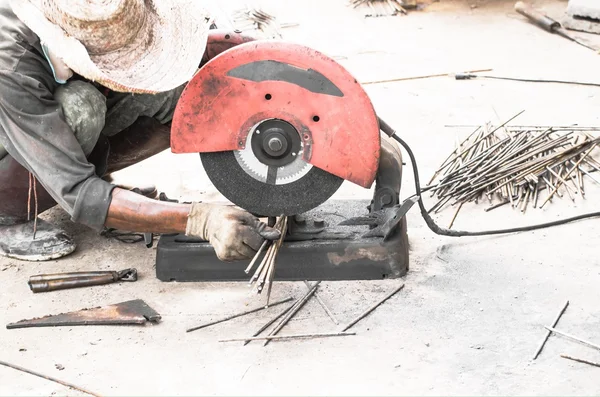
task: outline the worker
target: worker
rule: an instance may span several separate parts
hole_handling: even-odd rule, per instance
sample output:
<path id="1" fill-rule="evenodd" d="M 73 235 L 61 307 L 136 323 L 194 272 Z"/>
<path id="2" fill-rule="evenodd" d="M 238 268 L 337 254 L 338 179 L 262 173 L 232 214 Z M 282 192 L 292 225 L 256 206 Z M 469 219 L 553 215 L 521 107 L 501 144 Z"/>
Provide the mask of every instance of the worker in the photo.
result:
<path id="1" fill-rule="evenodd" d="M 57 226 L 36 218 L 38 214 L 58 204 L 68 213 L 72 221 L 86 225 L 98 231 L 110 228 L 134 232 L 181 233 L 210 242 L 220 260 L 229 261 L 252 257 L 266 239 L 275 241 L 281 234 L 252 215 L 236 207 L 206 203 L 180 204 L 156 200 L 142 195 L 153 191 L 136 191 L 111 183 L 111 173 L 169 148 L 169 128 L 179 97 L 188 81 L 197 70 L 210 43 L 208 14 L 196 0 L 123 0 L 85 1 L 53 0 L 0 0 L 0 255 L 23 260 L 38 261 L 56 259 L 72 253 L 76 246 L 71 237 Z"/>

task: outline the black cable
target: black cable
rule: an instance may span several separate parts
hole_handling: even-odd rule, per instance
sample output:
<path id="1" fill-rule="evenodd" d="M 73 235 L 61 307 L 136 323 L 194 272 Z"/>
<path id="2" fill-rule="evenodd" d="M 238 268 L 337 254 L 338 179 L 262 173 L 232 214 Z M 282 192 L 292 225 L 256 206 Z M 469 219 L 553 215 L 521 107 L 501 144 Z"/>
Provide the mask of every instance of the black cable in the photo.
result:
<path id="1" fill-rule="evenodd" d="M 411 149 L 407 143 L 397 136 L 395 131 L 383 120 L 379 119 L 381 130 L 389 136 L 397 141 L 406 151 L 410 158 L 413 170 L 416 191 L 419 196 L 418 204 L 420 208 L 422 216 L 430 230 L 439 235 L 455 237 L 495 235 L 521 232 L 537 230 L 566 224 L 587 218 L 600 217 L 600 212 L 589 213 L 573 217 L 547 223 L 521 227 L 497 230 L 472 232 L 453 230 L 438 226 L 429 214 L 424 205 L 422 198 L 420 194 L 421 190 L 417 163 L 414 155 Z"/>
<path id="2" fill-rule="evenodd" d="M 456 80 L 468 80 L 476 78 L 481 78 L 501 80 L 516 81 L 520 82 L 543 83 L 552 83 L 561 84 L 576 85 L 589 86 L 600 87 L 600 83 L 578 82 L 574 81 L 556 80 L 533 79 L 517 78 L 494 76 L 483 75 L 467 74 L 456 74 L 455 77 Z"/>

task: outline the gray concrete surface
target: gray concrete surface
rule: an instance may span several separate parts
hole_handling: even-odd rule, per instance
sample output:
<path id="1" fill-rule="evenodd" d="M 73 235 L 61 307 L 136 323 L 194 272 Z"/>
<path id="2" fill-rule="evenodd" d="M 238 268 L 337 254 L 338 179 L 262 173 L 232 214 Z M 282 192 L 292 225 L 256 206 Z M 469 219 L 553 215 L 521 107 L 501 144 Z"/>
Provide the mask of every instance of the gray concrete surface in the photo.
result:
<path id="1" fill-rule="evenodd" d="M 186 335 L 185 328 L 257 305 L 245 284 L 164 284 L 153 276 L 154 251 L 104 239 L 84 227 L 71 224 L 60 209 L 51 210 L 42 217 L 60 222 L 73 233 L 79 246 L 75 254 L 61 261 L 36 264 L 0 259 L 0 323 L 141 298 L 164 315 L 161 325 L 142 327 L 94 327 L 12 330 L 0 329 L 0 358 L 79 384 L 103 395 L 401 395 L 595 395 L 600 394 L 599 369 L 561 359 L 561 352 L 600 362 L 600 353 L 559 337 L 552 337 L 537 362 L 530 361 L 545 330 L 567 298 L 571 303 L 558 328 L 600 343 L 600 271 L 597 252 L 599 225 L 597 220 L 531 233 L 497 237 L 449 239 L 431 234 L 415 210 L 408 215 L 412 262 L 405 289 L 353 329 L 358 335 L 344 338 L 272 343 L 264 349 L 261 344 L 219 344 L 221 337 L 245 337 L 273 315 L 268 311 Z M 498 75 L 599 81 L 599 55 L 534 27 L 512 12 L 512 2 L 443 1 L 406 17 L 364 20 L 341 1 L 304 1 L 266 2 L 267 8 L 284 22 L 298 22 L 300 26 L 284 30 L 287 39 L 310 45 L 338 58 L 361 81 L 488 68 Z M 600 125 L 598 88 L 529 84 L 482 80 L 457 82 L 448 77 L 366 86 L 377 110 L 414 147 L 423 177 L 428 177 L 468 129 L 445 128 L 445 124 L 474 124 L 507 119 L 525 108 L 518 123 Z M 152 181 L 173 197 L 220 200 L 202 172 L 197 156 L 177 156 L 166 152 L 119 175 L 125 181 Z M 566 201 L 524 215 L 506 208 L 484 214 L 482 206 L 468 206 L 457 219 L 456 229 L 495 228 L 546 221 L 597 209 L 600 192 L 588 183 L 587 200 Z M 137 283 L 33 295 L 27 288 L 27 278 L 36 273 L 120 268 L 136 266 L 142 274 Z M 348 321 L 400 282 L 323 282 L 322 297 L 342 321 Z M 80 393 L 0 366 L 0 395 L 76 395 Z M 311 301 L 285 330 L 284 334 L 336 329 L 316 302 Z M 274 288 L 275 298 L 302 293 L 305 287 L 299 283 L 277 283 Z M 536 1 L 535 5 L 558 17 L 565 10 L 566 1 Z M 348 185 L 338 195 L 368 197 L 368 192 Z M 407 167 L 404 195 L 414 192 Z M 452 211 L 439 215 L 440 224 L 447 225 Z"/>
<path id="2" fill-rule="evenodd" d="M 567 9 L 567 13 L 572 16 L 596 19 L 600 19 L 600 7 L 597 2 L 595 2 L 592 0 L 570 0 Z"/>

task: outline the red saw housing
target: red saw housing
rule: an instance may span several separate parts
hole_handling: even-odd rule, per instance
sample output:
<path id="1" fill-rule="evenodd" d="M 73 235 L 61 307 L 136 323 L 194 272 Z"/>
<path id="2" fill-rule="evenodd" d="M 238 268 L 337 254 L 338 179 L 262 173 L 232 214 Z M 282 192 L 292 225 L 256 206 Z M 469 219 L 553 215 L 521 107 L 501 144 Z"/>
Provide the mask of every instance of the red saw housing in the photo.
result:
<path id="1" fill-rule="evenodd" d="M 255 41 L 234 47 L 218 55 L 201 68 L 188 84 L 179 101 L 171 126 L 171 150 L 175 153 L 197 153 L 241 150 L 245 147 L 247 135 L 260 122 L 270 119 L 279 119 L 290 123 L 299 133 L 304 145 L 303 159 L 314 166 L 368 189 L 374 181 L 379 164 L 380 146 L 380 131 L 377 117 L 369 97 L 354 77 L 334 60 L 312 49 L 296 44 L 268 41 Z"/>

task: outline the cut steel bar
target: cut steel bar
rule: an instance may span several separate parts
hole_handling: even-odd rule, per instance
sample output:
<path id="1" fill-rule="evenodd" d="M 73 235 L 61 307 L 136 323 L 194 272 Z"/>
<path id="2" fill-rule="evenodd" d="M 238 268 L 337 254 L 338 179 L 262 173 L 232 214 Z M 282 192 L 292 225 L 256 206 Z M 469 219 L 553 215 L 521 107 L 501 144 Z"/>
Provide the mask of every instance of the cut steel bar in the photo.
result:
<path id="1" fill-rule="evenodd" d="M 279 251 L 287 234 L 288 216 L 282 216 L 283 220 L 281 226 L 281 235 L 280 239 L 275 242 L 273 246 L 273 252 L 270 261 L 271 261 L 268 272 L 267 277 L 268 288 L 267 291 L 267 306 L 269 305 L 272 287 L 275 273 L 276 259 Z"/>
<path id="2" fill-rule="evenodd" d="M 532 360 L 536 360 L 541 353 L 545 345 L 551 334 L 551 331 L 546 330 L 546 334 L 536 352 Z M 564 313 L 568 307 L 570 302 L 569 303 L 568 299 L 559 312 L 554 321 L 552 327 L 556 327 L 559 321 Z"/>
<path id="3" fill-rule="evenodd" d="M 219 340 L 219 342 L 237 342 L 251 340 L 249 341 L 260 340 L 266 340 L 267 342 L 273 340 L 298 339 L 320 338 L 329 337 L 333 337 L 352 336 L 357 334 L 353 332 L 348 333 L 346 332 L 340 332 L 338 333 L 328 333 L 306 334 L 289 335 L 281 336 L 276 336 L 254 337 L 243 338 L 231 339 Z"/>
<path id="4" fill-rule="evenodd" d="M 339 323 L 331 311 L 328 307 L 322 300 L 319 295 L 319 294 L 315 293 L 314 295 L 316 300 L 321 306 L 324 310 L 328 316 L 334 323 L 334 324 L 339 325 Z M 310 284 L 305 280 L 304 282 L 309 291 L 312 288 Z"/>
<path id="5" fill-rule="evenodd" d="M 266 309 L 265 305 L 257 308 L 240 313 L 226 317 L 222 319 L 218 320 L 195 327 L 189 329 L 185 332 L 190 332 L 194 331 L 214 325 L 228 321 L 233 319 L 260 311 Z M 293 297 L 289 297 L 285 299 L 274 303 L 269 306 L 271 307 L 276 306 L 290 301 L 294 299 Z"/>
<path id="6" fill-rule="evenodd" d="M 460 211 L 461 210 L 464 203 L 460 203 L 460 204 L 457 209 L 448 227 L 448 229 L 450 229 L 452 228 L 457 217 Z"/>
<path id="7" fill-rule="evenodd" d="M 595 148 L 597 144 L 598 143 L 594 143 L 592 147 L 586 152 L 586 154 L 581 157 L 576 163 L 569 173 L 567 173 L 566 177 L 568 177 L 573 170 L 578 167 L 581 163 Z M 541 206 L 542 209 L 546 203 L 547 203 L 548 199 L 547 198 Z M 558 190 L 558 189 L 560 185 L 558 182 L 557 185 L 554 190 Z"/>
<path id="8" fill-rule="evenodd" d="M 10 368 L 42 378 L 59 384 L 84 393 L 93 396 L 100 397 L 100 395 L 85 389 L 73 384 L 60 380 L 56 378 L 39 373 L 20 366 L 3 361 L 0 361 L 0 365 Z"/>
<path id="9" fill-rule="evenodd" d="M 256 337 L 258 336 L 278 320 L 289 312 L 296 304 L 296 302 L 294 302 L 294 303 L 280 313 L 264 325 L 256 332 L 252 335 L 252 337 Z M 244 346 L 251 342 L 250 340 L 246 340 L 244 344 Z"/>
<path id="10" fill-rule="evenodd" d="M 600 350 L 600 346 L 588 341 L 582 339 L 577 337 L 563 332 L 555 329 L 556 328 L 545 326 L 546 329 L 560 335 L 588 346 L 593 348 L 597 350 Z"/>
<path id="11" fill-rule="evenodd" d="M 321 281 L 318 281 L 307 293 L 303 298 L 298 301 L 290 311 L 280 322 L 275 329 L 270 332 L 269 336 L 273 336 L 277 334 L 291 319 L 305 304 L 316 291 Z M 266 340 L 264 346 L 266 346 L 269 342 L 269 340 Z"/>
<path id="12" fill-rule="evenodd" d="M 564 354 L 561 354 L 561 357 L 567 359 L 581 363 L 582 363 L 597 367 L 600 367 L 600 363 L 572 357 Z"/>
<path id="13" fill-rule="evenodd" d="M 373 305 L 356 318 L 346 325 L 340 332 L 345 332 L 367 316 L 376 309 L 393 296 L 405 287 L 404 283 L 398 287 L 388 294 L 382 299 Z"/>
<path id="14" fill-rule="evenodd" d="M 254 266 L 263 252 L 267 246 L 269 242 L 269 240 L 265 240 L 253 258 L 249 265 L 245 270 L 245 273 L 248 274 Z"/>

